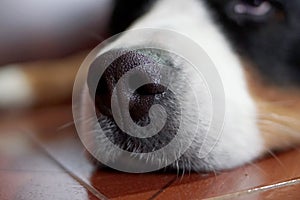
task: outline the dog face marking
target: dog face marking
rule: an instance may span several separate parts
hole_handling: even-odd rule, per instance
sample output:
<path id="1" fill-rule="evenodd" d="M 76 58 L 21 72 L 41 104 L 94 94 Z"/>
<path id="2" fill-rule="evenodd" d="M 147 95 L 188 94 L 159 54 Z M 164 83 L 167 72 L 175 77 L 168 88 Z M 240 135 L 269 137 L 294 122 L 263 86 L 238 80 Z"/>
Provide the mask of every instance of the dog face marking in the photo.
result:
<path id="1" fill-rule="evenodd" d="M 215 20 L 224 31 L 232 43 L 237 52 L 247 59 L 251 61 L 253 66 L 263 77 L 266 82 L 280 86 L 292 86 L 300 84 L 300 59 L 299 54 L 300 36 L 300 25 L 299 21 L 300 15 L 300 2 L 296 1 L 280 0 L 256 1 L 258 2 L 258 6 L 251 6 L 251 2 L 257 2 L 255 1 L 229 0 L 222 1 L 218 0 L 207 0 L 208 5 L 214 10 L 213 15 Z M 263 15 L 256 16 L 250 13 L 238 13 L 233 9 L 237 6 L 241 5 L 251 7 L 258 10 L 260 5 L 264 4 L 268 4 L 270 10 Z"/>
<path id="2" fill-rule="evenodd" d="M 266 64 L 262 65 L 258 64 L 266 61 L 260 61 L 260 58 L 254 56 L 256 47 L 248 46 L 247 40 L 242 44 L 240 44 L 238 39 L 234 40 L 231 38 L 235 30 L 230 27 L 220 27 L 224 22 L 216 23 L 217 14 L 212 14 L 217 10 L 223 9 L 224 5 L 234 1 L 228 1 L 223 4 L 218 1 L 214 1 L 208 6 L 205 1 L 193 0 L 182 1 L 180 0 L 158 0 L 151 3 L 151 5 L 144 15 L 138 14 L 139 18 L 135 22 L 131 23 L 134 17 L 128 17 L 127 23 L 132 25 L 127 29 L 155 28 L 172 30 L 189 37 L 205 50 L 214 63 L 223 83 L 226 103 L 226 118 L 223 129 L 223 134 L 214 148 L 205 158 L 201 158 L 201 153 L 199 147 L 203 136 L 201 132 L 197 132 L 193 142 L 181 158 L 170 167 L 181 169 L 201 171 L 221 170 L 235 167 L 249 162 L 267 152 L 266 137 L 262 133 L 261 127 L 257 122 L 258 115 L 260 111 L 256 103 L 256 99 L 249 89 L 246 78 L 240 58 L 234 50 L 238 51 L 243 44 L 247 49 L 242 53 L 247 59 L 251 60 L 263 69 Z M 238 26 L 245 26 L 253 18 L 253 22 L 259 24 L 271 18 L 271 8 L 256 10 L 248 5 L 240 4 L 239 5 L 247 6 L 243 12 L 237 12 L 236 14 L 245 15 L 242 22 L 237 22 Z M 122 43 L 126 42 L 128 38 L 126 32 L 108 46 L 110 50 L 122 47 Z M 115 131 L 116 125 L 110 121 L 103 119 L 102 124 L 106 125 L 108 131 Z M 213 134 L 209 135 L 207 144 L 203 146 L 204 150 L 210 148 L 212 142 L 217 136 Z M 257 42 L 261 42 L 267 36 L 262 31 L 255 33 L 258 35 Z M 270 64 L 270 55 L 262 49 L 257 50 L 262 52 L 260 56 L 265 56 Z M 83 97 L 83 102 L 91 101 L 86 88 L 86 92 Z M 82 123 L 82 129 L 88 131 L 94 128 Z M 99 145 L 94 141 L 94 149 L 108 148 Z M 153 34 L 149 39 L 155 41 L 160 35 Z M 183 104 L 190 105 L 189 98 L 181 100 Z M 83 115 L 90 116 L 88 110 L 83 107 Z M 234 17 L 225 15 L 227 21 L 234 20 Z M 193 74 L 188 74 L 196 84 L 198 79 L 193 78 Z M 249 34 L 246 38 L 255 38 L 254 35 Z M 270 23 L 271 30 L 275 23 Z M 226 8 L 222 13 L 226 15 Z M 271 39 L 265 41 L 272 42 L 272 36 Z M 196 92 L 201 93 L 200 89 Z M 225 28 L 226 34 L 223 33 Z"/>

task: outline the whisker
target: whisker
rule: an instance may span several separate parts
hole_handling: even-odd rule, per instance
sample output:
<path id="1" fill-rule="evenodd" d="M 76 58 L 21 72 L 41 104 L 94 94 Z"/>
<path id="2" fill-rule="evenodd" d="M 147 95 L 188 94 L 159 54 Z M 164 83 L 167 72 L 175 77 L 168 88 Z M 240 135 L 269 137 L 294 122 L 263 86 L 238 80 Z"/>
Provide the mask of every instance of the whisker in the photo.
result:
<path id="1" fill-rule="evenodd" d="M 75 125 L 75 121 L 74 120 L 69 122 L 68 122 L 56 128 L 57 133 L 58 132 L 70 127 L 74 125 Z M 84 122 L 86 123 L 92 121 L 94 118 L 94 116 L 87 118 L 80 118 L 78 121 L 82 123 Z"/>
<path id="2" fill-rule="evenodd" d="M 180 182 L 183 180 L 185 172 L 185 167 L 183 165 L 182 169 L 182 173 L 180 178 Z"/>
<path id="3" fill-rule="evenodd" d="M 291 123 L 295 124 L 299 124 L 300 122 L 300 120 L 287 116 L 281 115 L 274 113 L 267 113 L 269 114 L 263 113 L 265 114 L 258 114 L 258 116 L 265 117 L 269 117 L 277 120 Z"/>
<path id="4" fill-rule="evenodd" d="M 269 174 L 265 171 L 267 170 L 262 169 L 259 165 L 254 162 L 250 162 L 252 161 L 246 163 L 253 167 L 257 170 L 266 175 L 267 175 Z"/>
<path id="5" fill-rule="evenodd" d="M 178 161 L 176 161 L 176 165 L 177 175 L 177 179 L 178 179 L 180 171 L 179 166 L 179 165 Z"/>
<path id="6" fill-rule="evenodd" d="M 275 101 L 274 99 L 273 101 L 269 101 L 266 103 L 261 102 L 261 105 L 265 105 L 272 104 L 277 105 L 275 104 L 280 105 L 288 105 L 299 101 L 297 100 L 277 100 Z"/>
<path id="7" fill-rule="evenodd" d="M 212 171 L 214 175 L 216 181 L 218 174 L 217 170 L 213 167 L 212 166 Z"/>
<path id="8" fill-rule="evenodd" d="M 295 130 L 289 126 L 282 124 L 278 122 L 276 122 L 269 120 L 265 119 L 267 120 L 263 119 L 265 120 L 260 120 L 259 123 L 267 125 L 271 125 L 276 127 L 276 128 L 281 130 L 289 134 L 293 135 L 298 136 L 300 137 L 300 133 Z"/>
<path id="9" fill-rule="evenodd" d="M 68 122 L 56 128 L 57 133 L 58 132 L 70 127 L 74 125 L 76 123 L 73 121 L 69 121 L 71 122 Z"/>
<path id="10" fill-rule="evenodd" d="M 287 175 L 287 168 L 286 167 L 276 154 L 275 155 L 273 151 L 272 153 L 272 151 L 268 149 L 267 152 L 269 154 L 273 157 L 284 170 Z"/>

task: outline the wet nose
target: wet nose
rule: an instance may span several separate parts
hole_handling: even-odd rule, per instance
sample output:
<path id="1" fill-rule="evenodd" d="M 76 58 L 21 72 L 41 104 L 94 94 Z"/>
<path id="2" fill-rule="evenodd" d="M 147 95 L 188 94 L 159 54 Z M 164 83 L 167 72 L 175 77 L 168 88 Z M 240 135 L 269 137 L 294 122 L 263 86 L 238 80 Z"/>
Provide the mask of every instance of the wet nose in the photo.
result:
<path id="1" fill-rule="evenodd" d="M 112 116 L 112 98 L 114 90 L 118 84 L 120 86 L 113 97 L 118 99 L 118 106 L 125 107 L 126 100 L 124 99 L 129 98 L 129 112 L 132 120 L 136 122 L 145 121 L 149 115 L 149 111 L 158 95 L 163 95 L 166 89 L 164 86 L 160 85 L 160 72 L 156 66 L 157 64 L 157 55 L 153 55 L 150 53 L 145 54 L 137 51 L 132 51 L 114 50 L 106 53 L 96 59 L 91 65 L 88 74 L 88 79 L 87 81 L 90 93 L 95 101 L 96 110 L 103 115 L 110 117 Z M 120 83 L 118 83 L 124 75 L 130 72 L 132 69 L 136 72 Z M 142 81 L 146 79 L 148 83 L 141 86 L 134 86 L 137 83 Z M 130 93 L 130 88 L 135 88 L 134 92 Z"/>

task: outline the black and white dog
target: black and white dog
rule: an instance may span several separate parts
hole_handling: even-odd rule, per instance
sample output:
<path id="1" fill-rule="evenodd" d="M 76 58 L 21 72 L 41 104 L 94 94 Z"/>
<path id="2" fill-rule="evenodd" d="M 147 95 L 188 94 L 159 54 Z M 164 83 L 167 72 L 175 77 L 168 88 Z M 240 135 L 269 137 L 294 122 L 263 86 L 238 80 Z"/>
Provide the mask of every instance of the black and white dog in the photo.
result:
<path id="1" fill-rule="evenodd" d="M 116 0 L 111 25 L 113 33 L 135 29 L 148 28 L 172 30 L 188 37 L 204 49 L 214 63 L 222 81 L 225 94 L 226 115 L 222 133 L 215 146 L 205 157 L 201 157 L 201 152 L 210 149 L 218 133 L 213 132 L 203 144 L 204 134 L 200 131 L 195 133 L 195 137 L 189 147 L 180 158 L 170 165 L 172 168 L 200 171 L 222 170 L 236 167 L 248 163 L 272 150 L 285 148 L 300 142 L 300 130 L 298 124 L 299 117 L 296 90 L 300 83 L 300 2 L 288 0 L 132 0 L 128 1 Z M 169 140 L 176 128 L 176 122 L 171 121 L 159 136 L 141 141 L 126 135 L 117 125 L 112 117 L 111 98 L 114 86 L 114 81 L 134 63 L 140 64 L 151 63 L 151 57 L 159 57 L 164 62 L 176 67 L 181 68 L 176 60 L 163 53 L 155 52 L 138 53 L 129 51 L 112 64 L 112 69 L 105 72 L 95 90 L 96 94 L 95 100 L 86 92 L 92 90 L 88 79 L 82 105 L 82 113 L 84 117 L 91 116 L 92 111 L 85 107 L 85 102 L 95 102 L 96 111 L 99 118 L 97 122 L 105 131 L 105 135 L 118 146 L 130 152 L 144 153 L 158 145 L 164 144 L 165 140 Z M 174 102 L 164 103 L 159 100 L 166 89 L 155 85 L 136 91 L 129 106 L 132 119 L 137 123 L 144 123 L 154 99 L 163 104 L 175 113 L 177 108 Z M 97 136 L 87 136 L 93 145 L 94 153 L 108 152 L 105 160 L 114 160 L 123 156 L 109 150 L 109 145 L 103 144 L 100 131 Z M 115 52 L 117 48 L 122 48 L 119 44 L 127 41 L 127 32 L 122 34 L 107 47 L 107 52 Z M 193 105 L 189 97 L 191 91 L 182 89 L 182 98 L 178 101 L 188 107 Z M 92 131 L 97 132 L 98 125 L 87 123 L 81 123 L 81 129 L 87 133 Z M 198 119 L 194 119 L 193 108 L 189 108 L 190 116 L 187 127 L 191 127 Z M 89 77 L 93 76 L 97 67 L 102 67 L 97 65 L 90 68 Z M 178 81 L 176 88 L 184 88 L 185 81 Z M 155 41 L 160 35 L 153 34 L 148 41 Z M 275 102 L 279 101 L 288 102 L 293 101 L 288 105 Z M 126 94 L 119 93 L 118 98 L 122 99 Z M 176 79 L 181 80 L 180 73 L 176 73 Z M 186 72 L 187 76 L 193 79 L 193 75 Z M 197 84 L 197 79 L 191 81 Z M 169 119 L 177 121 L 174 117 Z"/>

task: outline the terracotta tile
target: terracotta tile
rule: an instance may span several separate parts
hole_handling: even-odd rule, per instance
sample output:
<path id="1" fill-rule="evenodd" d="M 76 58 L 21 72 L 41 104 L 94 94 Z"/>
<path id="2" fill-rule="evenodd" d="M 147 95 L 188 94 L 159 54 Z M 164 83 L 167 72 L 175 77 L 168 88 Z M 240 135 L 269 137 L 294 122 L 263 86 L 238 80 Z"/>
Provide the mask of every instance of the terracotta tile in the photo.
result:
<path id="1" fill-rule="evenodd" d="M 206 177 L 199 174 L 193 174 L 183 177 L 183 179 L 177 181 L 168 188 L 158 195 L 158 199 L 163 199 L 167 198 L 172 199 L 197 199 L 213 197 L 235 192 L 259 186 L 278 182 L 300 176 L 300 166 L 298 161 L 300 160 L 300 153 L 297 149 L 292 151 L 281 153 L 275 158 L 269 157 L 250 165 L 246 166 L 216 175 L 210 175 Z"/>
<path id="2" fill-rule="evenodd" d="M 0 200 L 23 199 L 97 199 L 94 195 L 90 194 L 87 190 L 62 169 L 56 162 L 49 157 L 27 137 L 25 132 L 19 131 L 14 131 L 7 129 L 5 130 L 0 128 Z"/>
<path id="3" fill-rule="evenodd" d="M 120 197 L 127 195 L 139 195 L 143 192 L 145 199 L 149 198 L 174 179 L 175 174 L 132 174 L 122 173 L 110 170 L 100 170 L 89 160 L 84 148 L 81 143 L 73 126 L 60 127 L 65 124 L 72 121 L 71 107 L 58 108 L 42 109 L 35 110 L 31 113 L 22 113 L 15 116 L 15 122 L 18 126 L 17 129 L 12 126 L 11 120 L 5 120 L 0 123 L 0 128 L 8 130 L 7 133 L 22 129 L 29 133 L 22 132 L 10 143 L 18 144 L 17 140 L 23 141 L 28 151 L 28 144 L 34 141 L 35 145 L 44 150 L 46 152 L 39 152 L 37 151 L 27 153 L 27 157 L 24 156 L 24 151 L 19 155 L 14 158 L 14 162 L 5 163 L 0 161 L 0 168 L 13 169 L 39 170 L 44 169 L 45 171 L 50 170 L 65 170 L 74 174 L 76 178 L 88 187 L 95 188 L 99 194 L 103 194 L 109 198 Z M 49 158 L 52 158 L 58 162 L 60 166 L 54 163 L 54 169 L 50 168 L 52 163 L 48 163 L 42 160 L 45 153 L 49 154 Z M 13 159 L 10 155 L 3 160 Z M 28 136 L 33 134 L 33 138 Z"/>
<path id="4" fill-rule="evenodd" d="M 273 200 L 283 200 L 281 199 L 290 200 L 300 199 L 300 184 L 296 184 L 298 185 L 287 186 L 289 187 L 284 187 L 268 191 L 261 193 L 256 196 L 258 199 Z M 249 199 L 253 199 L 251 195 L 247 198 Z"/>
<path id="5" fill-rule="evenodd" d="M 148 191 L 148 192 L 133 194 L 122 196 L 121 196 L 114 198 L 110 198 L 113 200 L 139 200 L 148 199 L 152 199 L 153 195 L 157 191 Z"/>
<path id="6" fill-rule="evenodd" d="M 86 189 L 77 182 L 66 173 L 59 173 L 37 172 L 15 171 L 0 171 L 0 199 L 3 200 L 23 199 L 38 200 L 42 199 L 47 200 L 59 199 L 66 200 L 71 199 L 69 200 L 81 199 L 79 200 L 90 199 L 97 199 L 96 197 L 88 193 Z"/>
<path id="7" fill-rule="evenodd" d="M 238 200 L 267 199 L 273 200 L 290 199 L 299 199 L 300 197 L 300 179 L 291 179 L 293 180 L 288 180 L 286 181 L 273 184 L 250 189 L 230 194 L 225 195 L 212 198 L 210 199 L 219 200 L 228 200 L 226 199 L 234 200 Z"/>
<path id="8" fill-rule="evenodd" d="M 0 200 L 9 197 L 15 198 L 17 194 L 25 192 L 23 197 L 43 195 L 52 196 L 45 188 L 50 188 L 49 191 L 53 191 L 52 197 L 60 198 L 71 193 L 70 197 L 77 199 L 85 199 L 90 195 L 86 188 L 98 195 L 114 199 L 148 199 L 156 195 L 156 199 L 198 199 L 223 195 L 233 193 L 247 189 L 279 182 L 300 176 L 300 167 L 297 161 L 300 159 L 300 154 L 298 150 L 280 153 L 276 159 L 271 157 L 263 159 L 253 164 L 229 171 L 221 173 L 216 176 L 212 174 L 208 175 L 193 173 L 175 181 L 176 175 L 171 173 L 130 174 L 96 168 L 94 164 L 90 162 L 80 141 L 73 127 L 59 129 L 60 126 L 73 120 L 70 105 L 56 108 L 39 109 L 31 113 L 23 113 L 6 118 L 2 117 L 0 125 L 0 137 L 6 139 L 0 141 L 0 165 L 1 177 L 0 190 Z M 277 191 L 283 196 L 287 190 L 283 188 L 251 195 L 262 195 L 266 194 L 273 198 Z M 33 139 L 22 132 L 19 128 L 35 133 Z M 288 188 L 296 188 L 290 190 L 293 196 L 297 195 L 298 186 L 289 186 Z M 14 133 L 20 133 L 15 138 Z M 59 163 L 54 162 L 51 157 Z M 167 184 L 172 184 L 169 188 Z M 47 153 L 40 150 L 44 149 Z M 79 181 L 80 185 L 75 179 Z"/>
<path id="9" fill-rule="evenodd" d="M 37 131 L 55 130 L 59 127 L 71 121 L 72 121 L 72 109 L 70 105 L 63 105 L 61 106 L 56 106 L 44 108 L 38 108 L 31 110 L 11 110 L 13 111 L 0 112 L 0 129 L 8 131 L 9 130 L 26 130 Z"/>
<path id="10" fill-rule="evenodd" d="M 174 175 L 166 174 L 156 174 L 152 173 L 148 174 L 131 174 L 112 171 L 110 172 L 98 171 L 91 177 L 91 181 L 94 186 L 109 198 L 114 198 L 118 197 L 122 199 L 125 196 L 129 197 L 133 199 L 139 197 L 139 199 L 148 199 L 160 191 L 160 189 L 164 187 L 174 180 Z"/>
<path id="11" fill-rule="evenodd" d="M 113 170 L 103 169 L 97 168 L 95 164 L 89 160 L 84 148 L 79 139 L 74 129 L 69 128 L 55 133 L 56 132 L 48 132 L 36 135 L 38 141 L 51 155 L 69 171 L 73 173 L 87 184 L 95 188 L 102 194 L 109 198 L 121 197 L 125 195 L 132 195 L 142 193 L 145 200 L 148 199 L 169 183 L 174 180 L 175 176 L 174 174 L 134 174 L 124 173 Z"/>
<path id="12" fill-rule="evenodd" d="M 0 170 L 5 171 L 5 170 L 10 171 L 32 171 L 63 172 L 63 169 L 61 168 L 47 156 L 34 144 L 30 140 L 23 132 L 4 132 L 0 129 L 1 133 L 0 134 Z"/>

